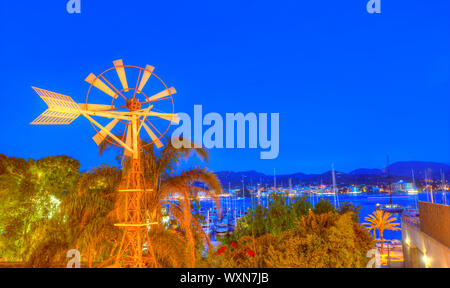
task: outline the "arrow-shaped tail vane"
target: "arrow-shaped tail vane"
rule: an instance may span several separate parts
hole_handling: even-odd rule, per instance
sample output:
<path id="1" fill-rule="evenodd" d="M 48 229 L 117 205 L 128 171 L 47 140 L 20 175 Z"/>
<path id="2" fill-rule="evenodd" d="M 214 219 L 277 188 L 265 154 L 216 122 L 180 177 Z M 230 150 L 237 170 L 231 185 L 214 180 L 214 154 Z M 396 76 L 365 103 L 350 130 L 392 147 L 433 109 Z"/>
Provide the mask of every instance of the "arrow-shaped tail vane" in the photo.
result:
<path id="1" fill-rule="evenodd" d="M 68 96 L 38 88 L 32 87 L 48 106 L 48 109 L 33 121 L 31 124 L 36 125 L 67 125 L 73 122 L 81 113 L 80 108 L 76 102 L 74 102 L 72 98 Z"/>

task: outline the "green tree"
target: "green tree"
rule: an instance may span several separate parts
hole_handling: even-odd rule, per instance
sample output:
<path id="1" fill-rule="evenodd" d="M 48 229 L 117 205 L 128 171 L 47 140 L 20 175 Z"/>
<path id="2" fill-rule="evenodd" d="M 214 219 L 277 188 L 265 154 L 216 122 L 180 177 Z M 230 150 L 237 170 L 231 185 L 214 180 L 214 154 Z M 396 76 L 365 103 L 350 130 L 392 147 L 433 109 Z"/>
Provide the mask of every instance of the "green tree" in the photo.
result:
<path id="1" fill-rule="evenodd" d="M 47 157 L 37 161 L 0 155 L 0 248 L 0 257 L 8 261 L 26 261 L 29 257 L 34 244 L 33 240 L 41 226 L 52 219 L 58 212 L 60 202 L 65 194 L 59 191 L 64 191 L 68 194 L 76 190 L 76 184 L 78 180 L 79 162 L 66 156 Z M 48 167 L 58 167 L 52 170 Z"/>
<path id="2" fill-rule="evenodd" d="M 271 195 L 271 203 L 268 209 L 258 205 L 254 212 L 250 211 L 239 221 L 237 229 L 229 236 L 222 239 L 222 244 L 217 253 L 211 253 L 207 265 L 214 267 L 241 267 L 245 268 L 256 267 L 309 267 L 364 267 L 367 260 L 365 255 L 373 246 L 373 240 L 365 228 L 358 224 L 358 216 L 353 215 L 359 212 L 359 208 L 345 202 L 337 211 L 328 200 L 322 200 L 313 208 L 305 196 L 291 201 L 290 205 L 286 204 L 285 197 L 278 195 Z"/>
<path id="3" fill-rule="evenodd" d="M 267 208 L 260 205 L 256 206 L 254 210 L 249 210 L 247 214 L 242 217 L 237 223 L 237 227 L 232 234 L 221 239 L 223 243 L 227 243 L 228 244 L 239 239 L 244 236 L 249 236 L 258 237 L 269 233 L 276 235 L 281 233 L 284 231 L 295 228 L 299 218 L 304 215 L 307 215 L 312 208 L 311 204 L 307 201 L 307 196 L 304 196 L 291 200 L 290 205 L 287 206 L 286 197 L 274 193 L 270 195 L 270 202 Z"/>
<path id="4" fill-rule="evenodd" d="M 353 220 L 355 223 L 359 223 L 359 216 L 361 208 L 361 207 L 358 206 L 354 206 L 353 203 L 349 202 L 343 202 L 338 209 L 338 213 L 340 214 L 344 214 L 348 212 L 353 212 Z"/>
<path id="5" fill-rule="evenodd" d="M 294 229 L 287 230 L 277 235 L 270 233 L 257 237 L 253 237 L 249 235 L 244 236 L 237 241 L 235 245 L 228 245 L 217 253 L 211 254 L 210 265 L 214 267 L 239 268 L 324 268 L 365 267 L 367 260 L 365 254 L 373 245 L 373 240 L 365 229 L 352 221 L 352 211 L 344 214 L 330 213 L 315 214 L 311 211 L 310 215 L 302 216 Z"/>
<path id="6" fill-rule="evenodd" d="M 316 205 L 313 210 L 315 214 L 320 214 L 327 213 L 331 212 L 335 214 L 336 210 L 332 203 L 328 200 L 330 199 L 324 199 L 322 198 Z"/>

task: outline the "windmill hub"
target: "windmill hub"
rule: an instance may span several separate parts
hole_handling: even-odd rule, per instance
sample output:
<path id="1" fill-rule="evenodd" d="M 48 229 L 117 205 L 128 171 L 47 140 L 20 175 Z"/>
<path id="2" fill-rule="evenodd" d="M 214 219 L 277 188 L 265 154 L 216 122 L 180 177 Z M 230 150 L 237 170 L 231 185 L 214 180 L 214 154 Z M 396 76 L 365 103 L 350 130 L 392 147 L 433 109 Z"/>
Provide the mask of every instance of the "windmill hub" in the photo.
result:
<path id="1" fill-rule="evenodd" d="M 135 98 L 128 98 L 126 102 L 126 106 L 129 110 L 130 111 L 136 111 L 141 109 L 141 105 L 139 101 L 139 99 Z"/>

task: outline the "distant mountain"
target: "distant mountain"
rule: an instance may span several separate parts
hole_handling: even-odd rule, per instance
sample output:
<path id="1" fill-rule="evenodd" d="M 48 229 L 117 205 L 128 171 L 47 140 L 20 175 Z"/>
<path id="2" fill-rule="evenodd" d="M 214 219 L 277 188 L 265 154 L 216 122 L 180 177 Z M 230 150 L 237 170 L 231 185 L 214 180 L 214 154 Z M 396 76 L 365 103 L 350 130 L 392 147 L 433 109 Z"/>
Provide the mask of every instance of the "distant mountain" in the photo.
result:
<path id="1" fill-rule="evenodd" d="M 254 182 L 255 183 L 261 182 L 262 183 L 267 183 L 271 178 L 273 183 L 273 176 L 269 176 L 259 172 L 252 170 L 253 171 L 248 171 L 238 172 L 228 171 L 216 172 L 216 174 L 221 181 L 223 186 L 226 187 L 229 183 L 232 185 L 236 185 L 242 182 L 243 179 L 246 183 Z"/>
<path id="2" fill-rule="evenodd" d="M 425 179 L 425 171 L 428 171 L 428 178 L 439 179 L 441 176 L 441 171 L 450 178 L 450 166 L 446 164 L 433 162 L 409 161 L 405 161 L 403 162 L 397 162 L 390 165 L 390 173 L 393 175 L 411 177 L 413 170 L 415 178 L 420 179 Z"/>
<path id="3" fill-rule="evenodd" d="M 404 161 L 394 163 L 390 165 L 391 181 L 394 182 L 401 180 L 408 181 L 412 181 L 412 171 L 414 171 L 414 176 L 416 180 L 421 180 L 425 179 L 425 172 L 426 170 L 429 178 L 440 179 L 442 170 L 446 178 L 450 178 L 450 165 L 441 163 L 417 161 Z M 360 168 L 347 173 L 336 171 L 336 182 L 341 185 L 352 184 L 363 184 L 374 185 L 387 183 L 387 176 L 386 169 L 372 169 Z M 253 170 L 241 172 L 225 171 L 215 173 L 221 181 L 224 187 L 228 187 L 229 183 L 232 187 L 242 185 L 242 180 L 244 180 L 246 185 L 251 184 L 273 185 L 274 181 L 274 176 L 261 173 Z M 332 183 L 331 170 L 321 174 L 310 174 L 300 173 L 276 175 L 276 179 L 277 185 L 288 186 L 290 180 L 292 185 L 303 184 L 310 184 L 315 185 L 324 184 L 328 185 Z"/>
<path id="4" fill-rule="evenodd" d="M 371 169 L 362 168 L 354 170 L 349 173 L 351 175 L 379 175 L 383 174 L 383 171 L 380 169 Z"/>

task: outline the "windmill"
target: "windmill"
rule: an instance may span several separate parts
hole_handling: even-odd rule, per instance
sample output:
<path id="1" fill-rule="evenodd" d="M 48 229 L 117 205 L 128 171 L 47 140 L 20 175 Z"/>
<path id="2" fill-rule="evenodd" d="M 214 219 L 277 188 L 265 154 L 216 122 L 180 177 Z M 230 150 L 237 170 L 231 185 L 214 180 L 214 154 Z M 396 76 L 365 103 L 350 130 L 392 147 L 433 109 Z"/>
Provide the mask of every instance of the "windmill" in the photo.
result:
<path id="1" fill-rule="evenodd" d="M 149 227 L 157 223 L 150 222 L 145 206 L 145 202 L 152 189 L 146 183 L 140 161 L 140 152 L 143 147 L 140 140 L 142 135 L 142 127 L 151 140 L 146 145 L 154 144 L 158 149 L 163 146 L 161 140 L 169 129 L 171 124 L 179 122 L 179 118 L 174 112 L 174 105 L 172 96 L 177 91 L 172 87 L 168 88 L 164 82 L 158 76 L 153 73 L 154 67 L 149 65 L 144 68 L 128 65 L 124 65 L 122 60 L 113 61 L 114 65 L 97 76 L 92 73 L 84 80 L 90 84 L 85 103 L 76 103 L 71 97 L 39 88 L 32 87 L 48 106 L 47 110 L 34 120 L 31 124 L 36 125 L 67 125 L 71 123 L 81 115 L 89 120 L 97 133 L 92 138 L 98 146 L 105 141 L 122 148 L 124 152 L 123 159 L 129 159 L 129 168 L 123 177 L 118 192 L 118 221 L 115 225 L 123 230 L 122 238 L 115 256 L 115 264 L 124 267 L 156 267 L 156 262 L 148 235 Z M 129 87 L 126 75 L 138 77 L 135 88 Z M 110 98 L 111 104 L 94 104 L 90 102 L 94 97 L 103 101 Z M 158 92 L 149 97 L 144 92 L 144 87 L 147 92 L 151 89 Z M 113 84 L 114 80 L 121 83 L 122 89 L 118 90 Z M 145 85 L 152 80 L 156 81 L 155 85 Z M 160 109 L 168 109 L 172 113 L 164 113 Z M 109 119 L 107 123 L 101 124 L 105 119 Z M 157 111 L 154 106 L 160 107 Z M 163 129 L 156 127 L 162 125 Z"/>

